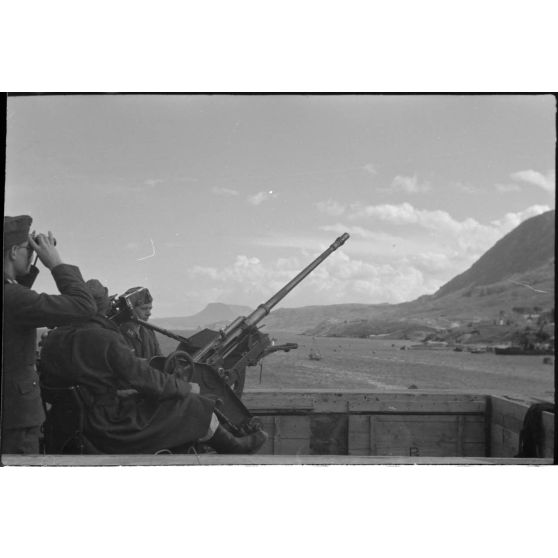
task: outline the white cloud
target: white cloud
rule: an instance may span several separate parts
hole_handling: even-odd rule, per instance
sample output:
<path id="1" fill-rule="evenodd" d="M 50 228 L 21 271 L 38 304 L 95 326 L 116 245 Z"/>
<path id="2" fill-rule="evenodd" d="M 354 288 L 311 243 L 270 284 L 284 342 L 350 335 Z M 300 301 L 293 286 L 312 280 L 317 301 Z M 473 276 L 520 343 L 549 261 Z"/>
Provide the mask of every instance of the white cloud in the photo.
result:
<path id="1" fill-rule="evenodd" d="M 457 189 L 463 192 L 468 193 L 475 193 L 479 192 L 479 188 L 473 186 L 469 183 L 458 181 L 453 181 L 455 182 L 450 182 L 449 187 L 452 189 Z"/>
<path id="2" fill-rule="evenodd" d="M 352 211 L 349 216 L 352 219 L 359 219 L 371 217 L 397 225 L 413 223 L 418 223 L 418 211 L 410 204 L 406 202 L 398 205 L 387 204 L 372 206 L 362 206 L 362 204 L 356 204 L 351 207 Z"/>
<path id="3" fill-rule="evenodd" d="M 233 189 L 228 188 L 224 187 L 211 187 L 211 192 L 218 196 L 231 197 L 238 196 L 239 192 Z"/>
<path id="4" fill-rule="evenodd" d="M 551 208 L 546 205 L 533 205 L 522 211 L 514 213 L 511 212 L 506 214 L 502 219 L 492 221 L 492 225 L 506 234 L 512 230 L 525 220 L 550 210 Z"/>
<path id="5" fill-rule="evenodd" d="M 393 180 L 392 185 L 392 189 L 397 190 L 404 191 L 410 193 L 421 193 L 431 190 L 430 185 L 426 182 L 419 183 L 417 175 L 411 177 L 398 175 Z"/>
<path id="6" fill-rule="evenodd" d="M 372 175 L 376 175 L 378 171 L 376 169 L 374 165 L 370 163 L 363 165 L 363 169 L 367 172 Z"/>
<path id="7" fill-rule="evenodd" d="M 535 185 L 549 192 L 554 192 L 555 188 L 555 170 L 551 170 L 545 175 L 537 171 L 531 170 L 522 170 L 514 173 L 510 175 L 513 180 L 524 182 Z"/>
<path id="8" fill-rule="evenodd" d="M 315 204 L 315 205 L 320 212 L 329 215 L 334 216 L 338 216 L 344 213 L 346 209 L 345 205 L 341 204 L 336 201 L 329 199 L 330 200 L 320 201 Z"/>
<path id="9" fill-rule="evenodd" d="M 235 260 L 231 265 L 218 269 L 214 267 L 193 266 L 189 271 L 189 275 L 196 277 L 205 277 L 225 286 L 230 291 L 242 292 L 244 296 L 257 294 L 259 297 L 270 296 L 298 273 L 296 263 L 292 260 L 293 270 L 288 264 L 290 260 L 280 259 L 274 264 L 263 264 L 259 258 L 240 254 L 236 256 Z"/>
<path id="10" fill-rule="evenodd" d="M 522 190 L 518 184 L 508 183 L 497 183 L 496 185 L 495 183 L 495 188 L 500 192 L 506 193 L 507 192 L 514 192 Z"/>
<path id="11" fill-rule="evenodd" d="M 526 219 L 549 210 L 547 205 L 535 205 L 519 212 L 506 214 L 502 219 L 484 225 L 472 218 L 467 218 L 461 221 L 454 219 L 447 211 L 418 209 L 407 202 L 399 205 L 353 206 L 353 212 L 348 216 L 352 220 L 363 220 L 374 225 L 374 231 L 367 231 L 366 228 L 351 227 L 353 232 L 363 238 L 375 238 L 382 224 L 395 227 L 392 233 L 393 244 L 401 246 L 406 254 L 422 254 L 426 252 L 447 254 L 450 259 L 447 270 L 463 271 L 506 234 Z M 371 251 L 375 247 L 371 242 Z M 399 236 L 399 242 L 395 239 Z M 385 249 L 384 254 L 388 253 Z"/>
<path id="12" fill-rule="evenodd" d="M 153 187 L 152 188 L 164 182 L 164 179 L 160 178 L 150 178 L 145 180 L 144 179 L 144 184 L 149 187 Z"/>
<path id="13" fill-rule="evenodd" d="M 366 223 L 347 226 L 342 223 L 321 226 L 321 230 L 336 233 L 349 232 L 351 239 L 344 246 L 329 257 L 289 294 L 282 306 L 296 306 L 353 302 L 378 303 L 382 302 L 397 303 L 415 299 L 421 295 L 434 293 L 440 286 L 468 268 L 501 238 L 524 220 L 548 210 L 547 206 L 535 205 L 515 213 L 508 213 L 500 219 L 484 224 L 470 218 L 459 221 L 446 212 L 417 209 L 409 203 L 352 208 L 354 219 L 363 219 Z M 288 257 L 267 261 L 254 256 L 238 255 L 230 265 L 220 268 L 195 266 L 190 271 L 190 275 L 207 278 L 206 288 L 220 289 L 222 301 L 254 305 L 266 300 L 288 282 L 316 257 L 325 244 L 318 238 L 300 237 L 298 243 L 290 244 L 295 239 L 273 239 L 277 247 L 289 246 L 298 251 Z M 382 224 L 397 225 L 394 231 L 379 230 Z"/>
<path id="14" fill-rule="evenodd" d="M 247 202 L 252 205 L 257 206 L 266 201 L 277 198 L 279 194 L 277 194 L 271 190 L 267 191 L 262 191 L 255 194 L 247 198 Z"/>

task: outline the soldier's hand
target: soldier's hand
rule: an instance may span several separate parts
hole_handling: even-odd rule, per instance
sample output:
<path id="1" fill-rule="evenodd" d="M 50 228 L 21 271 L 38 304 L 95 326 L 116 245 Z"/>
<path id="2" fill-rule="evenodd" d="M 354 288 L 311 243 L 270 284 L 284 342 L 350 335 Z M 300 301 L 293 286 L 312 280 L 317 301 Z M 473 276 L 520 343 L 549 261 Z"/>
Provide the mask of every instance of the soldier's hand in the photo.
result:
<path id="1" fill-rule="evenodd" d="M 46 267 L 51 270 L 62 262 L 61 258 L 56 247 L 56 241 L 51 231 L 49 231 L 48 236 L 42 233 L 37 235 L 33 238 L 31 234 L 29 237 L 29 244 L 33 249 L 42 263 Z"/>
<path id="2" fill-rule="evenodd" d="M 190 382 L 191 389 L 191 393 L 198 394 L 200 394 L 200 388 L 199 384 Z"/>

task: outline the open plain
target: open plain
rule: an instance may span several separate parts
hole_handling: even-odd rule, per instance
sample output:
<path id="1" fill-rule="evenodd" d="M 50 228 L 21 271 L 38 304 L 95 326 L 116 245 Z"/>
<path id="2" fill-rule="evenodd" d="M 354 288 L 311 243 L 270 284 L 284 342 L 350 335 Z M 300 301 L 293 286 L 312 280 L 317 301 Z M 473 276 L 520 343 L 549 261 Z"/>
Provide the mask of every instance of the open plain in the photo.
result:
<path id="1" fill-rule="evenodd" d="M 306 336 L 275 331 L 267 333 L 279 344 L 290 342 L 298 343 L 298 349 L 287 352 L 276 352 L 263 359 L 262 366 L 248 367 L 245 388 L 315 388 L 385 390 L 401 389 L 444 390 L 527 396 L 554 402 L 554 365 L 543 364 L 543 356 L 526 356 L 498 355 L 491 353 L 456 352 L 451 349 L 401 349 L 414 343 L 404 340 L 368 339 Z M 175 348 L 176 342 L 167 338 L 160 338 L 162 350 L 166 355 Z M 308 355 L 312 348 L 318 349 L 322 360 L 310 360 Z"/>

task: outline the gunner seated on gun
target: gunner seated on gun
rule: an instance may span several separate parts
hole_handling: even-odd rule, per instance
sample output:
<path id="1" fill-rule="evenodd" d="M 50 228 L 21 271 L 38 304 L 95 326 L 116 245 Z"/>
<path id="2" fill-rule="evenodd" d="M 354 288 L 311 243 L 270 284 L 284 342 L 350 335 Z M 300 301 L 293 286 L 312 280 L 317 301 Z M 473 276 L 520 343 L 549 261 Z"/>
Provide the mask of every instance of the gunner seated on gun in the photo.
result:
<path id="1" fill-rule="evenodd" d="M 260 430 L 238 438 L 221 426 L 214 412 L 215 402 L 199 394 L 199 385 L 150 367 L 147 361 L 133 354 L 115 323 L 105 317 L 111 308 L 108 290 L 96 279 L 86 283 L 99 309 L 96 316 L 82 324 L 55 329 L 46 339 L 42 352 L 41 379 L 48 386 L 79 384 L 85 407 L 84 435 L 100 452 L 113 454 L 154 453 L 164 449 L 172 449 L 199 442 L 206 444 L 220 453 L 254 453 L 265 443 L 268 434 Z M 140 397 L 119 398 L 118 391 L 136 389 Z"/>
<path id="2" fill-rule="evenodd" d="M 162 352 L 154 332 L 137 322 L 129 320 L 124 322 L 119 326 L 124 338 L 137 357 L 144 358 L 149 361 L 152 357 L 162 355 Z M 143 321 L 148 321 L 151 314 L 153 299 L 148 289 L 143 287 L 134 287 L 127 290 L 123 296 L 128 297 L 133 307 L 133 313 L 134 317 Z"/>

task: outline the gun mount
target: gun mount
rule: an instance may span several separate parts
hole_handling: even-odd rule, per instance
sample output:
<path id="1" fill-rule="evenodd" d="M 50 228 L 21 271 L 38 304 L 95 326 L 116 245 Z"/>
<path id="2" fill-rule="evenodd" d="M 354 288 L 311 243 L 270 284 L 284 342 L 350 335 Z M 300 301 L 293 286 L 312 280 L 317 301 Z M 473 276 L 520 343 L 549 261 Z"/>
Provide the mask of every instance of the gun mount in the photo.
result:
<path id="1" fill-rule="evenodd" d="M 146 327 L 180 341 L 177 350 L 163 362 L 159 356 L 152 360 L 152 365 L 172 373 L 177 373 L 189 381 L 199 384 L 201 394 L 216 401 L 216 411 L 221 419 L 232 429 L 241 434 L 248 433 L 254 429 L 252 416 L 240 400 L 244 386 L 246 367 L 255 365 L 267 355 L 278 350 L 288 351 L 297 347 L 292 343 L 274 347 L 268 335 L 261 332 L 257 326 L 284 297 L 290 292 L 330 255 L 347 241 L 350 235 L 345 233 L 339 237 L 320 255 L 266 302 L 261 304 L 247 317 L 238 317 L 224 329 L 218 332 L 206 329 L 189 338 L 184 338 L 136 318 L 131 318 Z"/>

